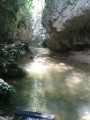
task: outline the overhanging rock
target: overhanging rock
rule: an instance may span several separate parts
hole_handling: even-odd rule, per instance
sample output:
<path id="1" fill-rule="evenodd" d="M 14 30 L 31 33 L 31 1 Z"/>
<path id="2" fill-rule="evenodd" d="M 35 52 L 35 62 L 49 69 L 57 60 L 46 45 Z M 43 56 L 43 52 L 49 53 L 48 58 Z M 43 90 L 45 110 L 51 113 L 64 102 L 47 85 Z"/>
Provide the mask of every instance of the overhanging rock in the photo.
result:
<path id="1" fill-rule="evenodd" d="M 48 41 L 49 46 L 51 49 L 58 50 L 67 50 L 67 48 L 72 48 L 72 46 L 83 44 L 90 44 L 90 39 L 89 41 L 90 35 L 89 36 L 90 28 L 90 0 L 46 0 L 46 5 L 44 10 L 43 15 L 42 23 L 45 28 L 47 33 L 49 34 L 50 38 Z"/>

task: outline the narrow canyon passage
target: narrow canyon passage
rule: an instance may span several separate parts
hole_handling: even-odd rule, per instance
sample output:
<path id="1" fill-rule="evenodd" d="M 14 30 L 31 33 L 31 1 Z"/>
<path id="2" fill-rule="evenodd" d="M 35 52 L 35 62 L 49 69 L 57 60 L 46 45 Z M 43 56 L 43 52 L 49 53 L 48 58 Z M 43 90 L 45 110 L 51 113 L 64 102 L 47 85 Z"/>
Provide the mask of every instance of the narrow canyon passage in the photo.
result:
<path id="1" fill-rule="evenodd" d="M 32 27 L 33 29 L 32 40 L 30 44 L 30 48 L 33 56 L 33 59 L 31 60 L 29 55 L 24 56 L 18 63 L 21 67 L 27 71 L 27 75 L 24 78 L 20 79 L 16 79 L 6 80 L 9 84 L 14 86 L 16 92 L 14 98 L 10 100 L 10 103 L 6 106 L 1 105 L 0 109 L 0 113 L 4 113 L 8 116 L 2 119 L 6 120 L 10 120 L 12 119 L 12 115 L 15 111 L 20 110 L 35 111 L 45 113 L 50 113 L 55 115 L 55 120 L 90 120 L 90 65 L 78 63 L 60 57 L 61 55 L 57 52 L 53 52 L 47 48 L 43 48 L 41 47 L 41 43 L 45 38 L 45 31 L 43 28 L 41 23 L 42 19 L 41 20 L 42 15 L 42 11 L 44 7 L 44 0 L 33 0 L 32 15 Z"/>

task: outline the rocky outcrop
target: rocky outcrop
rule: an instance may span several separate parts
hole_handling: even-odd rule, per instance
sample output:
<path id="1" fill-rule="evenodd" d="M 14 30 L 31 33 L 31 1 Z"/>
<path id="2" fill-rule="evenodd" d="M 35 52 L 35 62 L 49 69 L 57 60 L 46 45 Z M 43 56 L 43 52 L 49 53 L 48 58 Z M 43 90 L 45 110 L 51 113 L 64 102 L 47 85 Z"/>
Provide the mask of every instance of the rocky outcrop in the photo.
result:
<path id="1" fill-rule="evenodd" d="M 31 18 L 29 17 L 31 17 L 29 12 L 27 15 L 26 10 L 22 9 L 20 9 L 17 13 L 16 18 L 17 19 L 13 21 L 10 26 L 8 34 L 9 34 L 9 37 L 13 39 L 14 41 L 14 39 L 19 40 L 23 41 L 21 42 L 26 42 L 26 43 L 30 42 L 31 38 L 31 35 L 32 33 L 30 20 Z"/>
<path id="2" fill-rule="evenodd" d="M 58 50 L 66 50 L 73 47 L 77 45 L 88 44 L 90 44 L 90 11 L 90 0 L 46 0 L 46 5 L 44 10 L 43 15 L 42 23 L 46 30 L 46 31 L 49 35 L 50 39 L 48 40 L 48 44 L 51 49 Z"/>
<path id="3" fill-rule="evenodd" d="M 32 30 L 31 27 L 31 23 L 30 19 L 31 21 L 31 16 L 28 10 L 28 13 L 25 8 L 19 8 L 19 9 L 15 15 L 14 17 L 10 16 L 6 13 L 3 13 L 7 15 L 3 15 L 2 11 L 0 14 L 0 41 L 4 41 L 2 42 L 10 40 L 17 41 L 15 40 L 21 41 L 27 43 L 29 43 L 31 39 Z M 5 10 L 4 12 L 6 12 Z"/>

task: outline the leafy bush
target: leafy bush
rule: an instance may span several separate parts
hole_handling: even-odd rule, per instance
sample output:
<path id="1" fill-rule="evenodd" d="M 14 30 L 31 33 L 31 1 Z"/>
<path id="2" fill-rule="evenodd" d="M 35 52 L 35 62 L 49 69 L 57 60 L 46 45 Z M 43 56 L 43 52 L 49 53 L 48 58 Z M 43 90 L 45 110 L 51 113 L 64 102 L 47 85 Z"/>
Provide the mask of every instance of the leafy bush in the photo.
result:
<path id="1" fill-rule="evenodd" d="M 24 7 L 26 9 L 30 8 L 31 4 L 31 0 L 1 0 L 0 3 L 0 11 L 2 11 L 0 14 L 4 15 L 5 17 L 6 15 L 12 17 L 10 18 L 15 17 L 15 15 L 17 12 L 19 8 Z"/>
<path id="2" fill-rule="evenodd" d="M 12 62 L 18 58 L 18 56 L 24 55 L 26 52 L 25 48 L 25 44 L 20 41 L 16 41 L 18 42 L 11 43 L 7 43 L 7 42 L 0 44 L 0 61 L 1 63 L 3 58 L 3 62 L 5 58 L 5 61 L 10 62 Z"/>

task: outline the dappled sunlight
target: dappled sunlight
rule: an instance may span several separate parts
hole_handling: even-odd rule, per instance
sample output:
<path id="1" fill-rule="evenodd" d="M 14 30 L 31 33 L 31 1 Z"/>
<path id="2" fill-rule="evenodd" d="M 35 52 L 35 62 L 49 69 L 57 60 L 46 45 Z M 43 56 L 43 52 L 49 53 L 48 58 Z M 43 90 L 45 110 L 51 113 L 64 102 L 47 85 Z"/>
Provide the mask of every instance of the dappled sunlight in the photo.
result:
<path id="1" fill-rule="evenodd" d="M 36 60 L 35 60 L 31 63 L 29 63 L 25 65 L 24 69 L 28 72 L 28 76 L 36 75 L 36 77 L 39 76 L 37 77 L 42 78 L 46 71 L 46 66 L 45 65 L 41 63 Z"/>
<path id="2" fill-rule="evenodd" d="M 47 87 L 46 86 L 46 91 L 50 92 L 48 93 L 53 93 L 55 89 L 55 85 L 53 81 L 54 78 L 55 80 L 60 79 L 61 81 L 60 74 L 61 74 L 65 72 L 67 72 L 73 69 L 73 67 L 61 62 L 56 60 L 49 57 L 38 57 L 40 58 L 35 58 L 34 61 L 33 61 L 29 64 L 26 65 L 25 68 L 29 75 L 31 76 L 35 75 L 36 78 L 38 79 L 38 78 L 42 80 L 45 80 L 45 84 Z M 57 75 L 55 74 L 58 73 Z"/>
<path id="3" fill-rule="evenodd" d="M 72 73 L 68 76 L 67 77 L 66 81 L 68 86 L 70 87 L 74 87 L 74 85 L 76 85 L 81 84 L 79 83 L 83 80 L 82 79 L 86 78 L 84 77 L 86 76 L 81 73 L 75 72 L 70 72 Z"/>
<path id="4" fill-rule="evenodd" d="M 42 76 L 46 74 L 47 74 L 47 76 L 49 75 L 47 73 L 48 73 L 53 70 L 60 73 L 67 72 L 68 70 L 72 70 L 74 68 L 70 66 L 69 66 L 66 64 L 59 61 L 59 63 L 57 63 L 57 61 L 53 59 L 53 62 L 52 59 L 51 59 L 48 57 L 44 58 L 46 57 L 40 57 L 42 58 L 38 57 L 40 58 L 35 58 L 34 61 L 30 62 L 32 63 L 27 63 L 24 68 L 28 73 L 30 75 L 37 75 L 42 78 L 43 77 L 45 76 Z M 52 77 L 50 75 L 49 78 L 46 79 L 49 79 L 51 77 L 52 80 Z"/>
<path id="5" fill-rule="evenodd" d="M 59 72 L 64 72 L 72 69 L 74 68 L 63 63 L 61 63 L 57 65 L 56 64 L 55 69 Z"/>
<path id="6" fill-rule="evenodd" d="M 75 72 L 71 72 L 71 73 L 68 77 L 67 75 L 66 82 L 67 86 L 70 92 L 70 93 L 75 94 L 78 92 L 79 92 L 80 86 L 83 81 L 84 80 L 85 80 L 86 75 L 81 73 Z"/>
<path id="7" fill-rule="evenodd" d="M 42 58 L 38 58 L 37 61 L 45 65 L 46 66 L 48 71 L 51 69 L 53 69 L 58 72 L 65 72 L 69 70 L 72 70 L 73 68 L 73 67 L 59 61 L 51 58 L 49 57 L 44 58 L 46 57 Z"/>
<path id="8" fill-rule="evenodd" d="M 34 79 L 34 83 L 31 90 L 30 95 L 30 100 L 28 104 L 28 110 L 30 107 L 30 110 L 34 111 L 37 112 L 35 111 L 42 112 L 47 112 L 46 104 L 45 95 L 44 89 L 43 86 L 42 81 L 40 81 L 36 79 Z"/>
<path id="9" fill-rule="evenodd" d="M 45 69 L 46 69 L 45 65 L 42 64 L 37 61 L 36 61 L 31 64 L 31 68 L 30 68 L 32 73 L 36 73 L 40 74 L 44 73 Z"/>
<path id="10" fill-rule="evenodd" d="M 56 120 L 72 120 L 75 116 L 76 120 L 90 120 L 90 116 L 89 107 L 88 109 L 80 107 L 82 109 L 77 110 L 81 103 L 84 104 L 90 104 L 90 80 L 90 75 L 88 70 L 88 72 L 86 71 L 87 69 L 80 68 L 74 65 L 69 65 L 68 62 L 63 61 L 49 56 L 48 54 L 43 51 L 45 53 L 43 57 L 43 55 L 41 55 L 41 49 L 40 52 L 37 56 L 36 55 L 32 61 L 29 60 L 24 66 L 24 68 L 27 72 L 28 73 L 26 77 L 23 81 L 23 85 L 21 88 L 20 84 L 22 84 L 19 80 L 18 85 L 19 89 L 21 89 L 20 94 L 22 93 L 22 95 L 20 96 L 22 100 L 25 110 L 35 111 L 42 112 L 51 113 L 55 115 Z M 16 81 L 12 81 L 12 83 L 16 85 L 17 83 Z M 24 102 L 24 99 L 28 101 Z M 84 109 L 83 111 L 81 110 Z"/>
<path id="11" fill-rule="evenodd" d="M 79 119 L 80 120 L 90 120 L 90 106 L 86 106 L 88 105 L 84 106 L 86 105 L 82 106 L 78 109 Z"/>
<path id="12" fill-rule="evenodd" d="M 89 97 L 90 95 L 89 93 L 90 89 L 90 80 L 88 76 L 86 76 L 88 75 L 81 71 L 73 71 L 67 76 L 66 80 L 66 84 L 68 91 L 69 89 L 70 94 L 74 95 L 78 95 L 79 94 L 80 96 L 80 93 L 82 97 L 80 98 L 84 99 Z"/>

